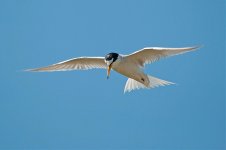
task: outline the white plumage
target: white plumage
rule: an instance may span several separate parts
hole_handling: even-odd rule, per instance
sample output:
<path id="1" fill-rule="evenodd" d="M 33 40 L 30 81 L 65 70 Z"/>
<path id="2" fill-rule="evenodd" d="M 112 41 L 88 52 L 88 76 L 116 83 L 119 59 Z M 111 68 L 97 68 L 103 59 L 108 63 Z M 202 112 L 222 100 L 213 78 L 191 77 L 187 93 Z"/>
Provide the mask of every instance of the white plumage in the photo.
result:
<path id="1" fill-rule="evenodd" d="M 104 61 L 104 57 L 77 57 L 79 58 L 75 58 L 60 62 L 49 66 L 40 68 L 33 69 L 29 69 L 26 71 L 48 72 L 57 71 L 61 71 L 78 70 L 86 70 L 96 68 L 101 68 L 106 69 L 107 67 L 106 63 Z"/>
<path id="2" fill-rule="evenodd" d="M 157 87 L 162 86 L 173 84 L 174 84 L 174 83 L 159 79 L 148 75 L 149 82 L 150 82 L 148 86 L 146 86 L 143 84 L 133 79 L 129 78 L 128 79 L 125 86 L 124 91 L 124 93 L 129 92 L 133 90 L 144 88 L 153 88 Z"/>
<path id="3" fill-rule="evenodd" d="M 198 48 L 198 47 L 171 48 L 153 47 L 147 47 L 128 55 L 122 55 L 115 53 L 110 53 L 105 57 L 80 57 L 68 60 L 55 64 L 45 67 L 35 69 L 31 69 L 27 71 L 57 71 L 80 70 L 84 70 L 96 68 L 108 69 L 108 75 L 109 77 L 111 68 L 121 74 L 129 78 L 126 83 L 124 90 L 124 92 L 129 92 L 136 89 L 145 88 L 154 88 L 159 86 L 163 86 L 173 84 L 172 82 L 167 81 L 163 80 L 147 75 L 143 71 L 143 67 L 147 64 L 154 62 L 162 58 L 166 57 L 180 54 L 194 50 Z"/>

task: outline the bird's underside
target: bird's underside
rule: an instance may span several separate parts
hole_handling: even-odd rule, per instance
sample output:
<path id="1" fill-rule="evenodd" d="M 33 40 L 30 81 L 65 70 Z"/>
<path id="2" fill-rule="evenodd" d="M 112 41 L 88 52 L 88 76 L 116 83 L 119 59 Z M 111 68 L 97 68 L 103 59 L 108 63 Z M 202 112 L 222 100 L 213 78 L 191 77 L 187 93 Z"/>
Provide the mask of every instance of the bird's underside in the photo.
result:
<path id="1" fill-rule="evenodd" d="M 159 86 L 163 86 L 173 84 L 173 83 L 150 76 L 145 74 L 141 71 L 143 67 L 147 64 L 154 62 L 162 58 L 166 57 L 180 54 L 188 52 L 197 49 L 198 47 L 171 48 L 154 47 L 147 47 L 149 48 L 144 48 L 129 55 L 120 55 L 116 53 L 110 53 L 104 57 L 81 57 L 75 58 L 61 62 L 45 67 L 27 70 L 27 71 L 40 72 L 66 71 L 71 70 L 84 70 L 96 68 L 106 69 L 109 77 L 111 68 L 121 74 L 128 77 L 124 90 L 124 92 L 129 92 L 136 89 L 145 88 L 154 88 Z"/>
<path id="2" fill-rule="evenodd" d="M 128 78 L 128 79 L 125 86 L 124 91 L 124 93 L 129 92 L 133 90 L 144 88 L 150 89 L 148 88 L 153 88 L 161 86 L 165 86 L 167 85 L 174 84 L 174 83 L 167 81 L 159 79 L 149 75 L 147 75 L 149 84 L 148 85 L 142 84 L 142 83 L 135 80 L 131 78 Z"/>

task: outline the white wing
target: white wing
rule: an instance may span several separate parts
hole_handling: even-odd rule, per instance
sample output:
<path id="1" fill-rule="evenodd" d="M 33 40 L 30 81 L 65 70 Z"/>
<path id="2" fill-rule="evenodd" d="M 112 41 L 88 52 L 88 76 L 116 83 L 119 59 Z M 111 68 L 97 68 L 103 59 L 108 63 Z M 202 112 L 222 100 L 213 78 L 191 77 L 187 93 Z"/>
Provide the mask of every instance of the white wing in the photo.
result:
<path id="1" fill-rule="evenodd" d="M 33 69 L 26 70 L 29 71 L 38 71 L 42 72 L 47 71 L 60 71 L 77 70 L 84 70 L 96 68 L 107 68 L 107 66 L 105 62 L 104 61 L 104 57 L 78 57 L 80 58 L 75 58 L 71 59 L 55 64 L 45 67 Z"/>
<path id="2" fill-rule="evenodd" d="M 130 61 L 136 61 L 139 65 L 143 67 L 146 64 L 151 63 L 160 59 L 161 58 L 176 55 L 191 51 L 196 49 L 199 48 L 198 45 L 197 47 L 193 47 L 175 48 L 170 48 L 154 47 L 150 47 L 144 48 L 131 54 L 126 56 Z"/>

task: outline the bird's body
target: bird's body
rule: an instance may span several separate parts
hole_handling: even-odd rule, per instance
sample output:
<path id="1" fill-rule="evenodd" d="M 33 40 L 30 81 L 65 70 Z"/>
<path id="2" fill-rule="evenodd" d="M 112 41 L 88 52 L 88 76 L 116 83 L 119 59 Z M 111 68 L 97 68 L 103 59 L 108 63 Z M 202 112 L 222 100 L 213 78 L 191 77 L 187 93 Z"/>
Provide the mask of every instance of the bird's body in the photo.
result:
<path id="1" fill-rule="evenodd" d="M 150 47 L 144 48 L 129 55 L 123 55 L 116 53 L 110 53 L 103 57 L 81 57 L 68 60 L 52 65 L 42 68 L 32 69 L 29 71 L 56 71 L 79 70 L 83 70 L 95 68 L 102 68 L 107 69 L 107 77 L 109 77 L 111 68 L 112 69 L 121 74 L 129 78 L 126 83 L 124 91 L 125 92 L 141 88 L 151 88 L 168 85 L 173 83 L 150 76 L 145 74 L 143 71 L 145 64 L 151 63 L 160 59 L 160 58 L 175 55 L 180 54 L 194 50 L 198 48 L 198 47 L 173 48 Z"/>
<path id="2" fill-rule="evenodd" d="M 148 86 L 149 82 L 148 77 L 143 71 L 143 70 L 139 64 L 138 65 L 135 61 L 128 59 L 128 57 L 127 56 L 119 55 L 119 59 L 115 60 L 117 61 L 113 63 L 112 68 L 112 69 L 121 74 L 127 77 L 135 80 L 139 82 L 140 82 L 146 86 Z"/>

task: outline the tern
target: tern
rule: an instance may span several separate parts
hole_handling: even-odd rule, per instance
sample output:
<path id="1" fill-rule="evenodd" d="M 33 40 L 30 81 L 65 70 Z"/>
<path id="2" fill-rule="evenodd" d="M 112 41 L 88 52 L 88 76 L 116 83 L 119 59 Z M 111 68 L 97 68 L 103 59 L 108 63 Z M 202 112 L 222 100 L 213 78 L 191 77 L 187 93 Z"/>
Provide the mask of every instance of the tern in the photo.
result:
<path id="1" fill-rule="evenodd" d="M 140 50 L 134 52 L 128 55 L 124 55 L 112 52 L 108 54 L 104 57 L 79 57 L 60 62 L 49 66 L 33 69 L 26 70 L 28 71 L 37 72 L 67 71 L 72 70 L 84 70 L 98 68 L 107 69 L 107 79 L 109 78 L 111 69 L 112 69 L 121 74 L 129 78 L 128 79 L 125 85 L 124 92 L 129 92 L 136 89 L 147 88 L 153 88 L 173 84 L 175 83 L 167 81 L 145 74 L 143 70 L 146 64 L 152 63 L 160 59 L 160 58 L 164 58 L 170 56 L 181 54 L 195 50 L 200 46 L 196 46 L 194 47 L 173 48 L 157 47 L 147 47 Z"/>

